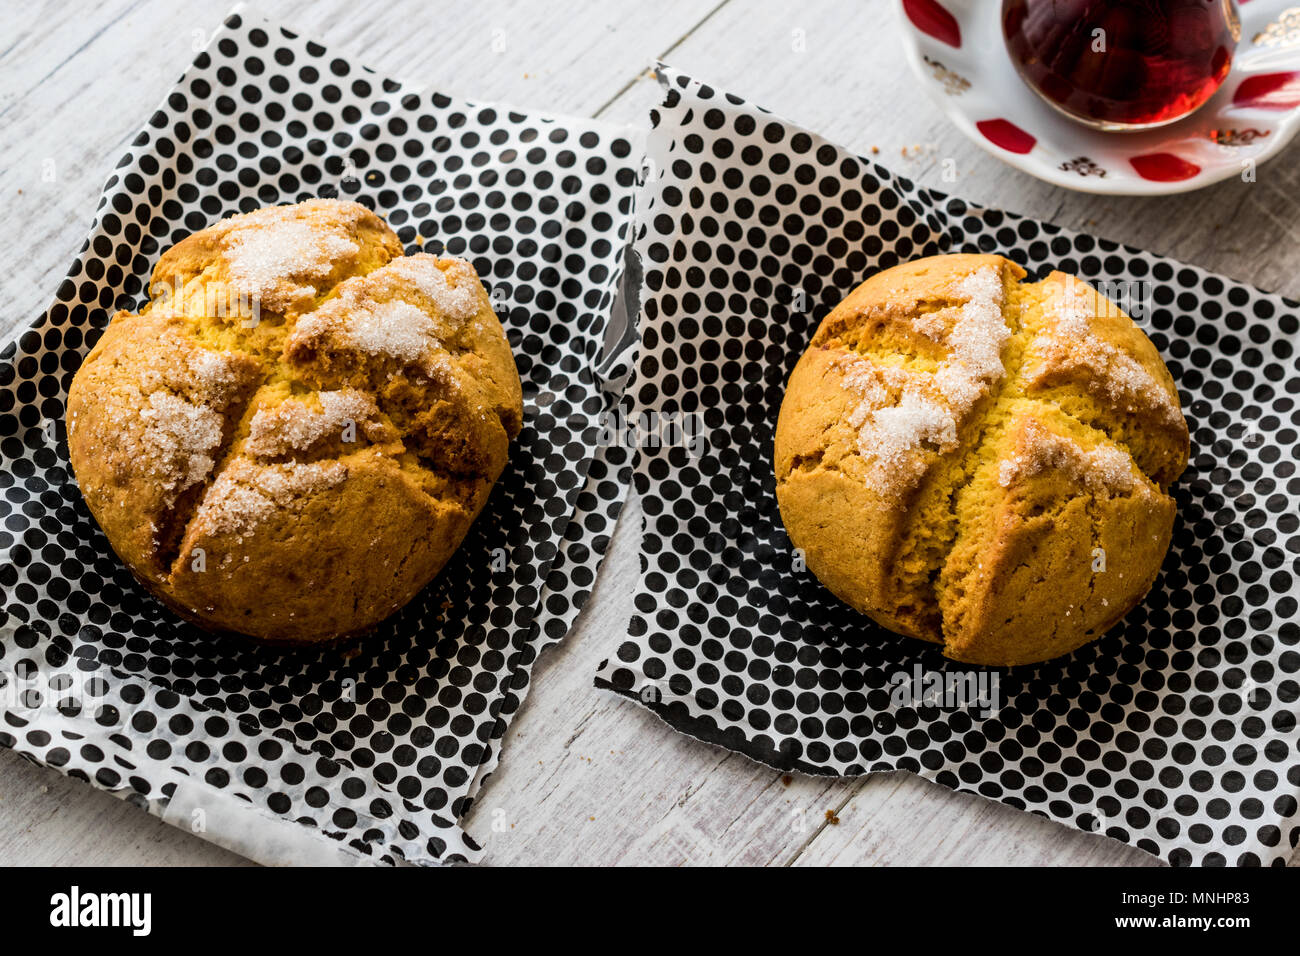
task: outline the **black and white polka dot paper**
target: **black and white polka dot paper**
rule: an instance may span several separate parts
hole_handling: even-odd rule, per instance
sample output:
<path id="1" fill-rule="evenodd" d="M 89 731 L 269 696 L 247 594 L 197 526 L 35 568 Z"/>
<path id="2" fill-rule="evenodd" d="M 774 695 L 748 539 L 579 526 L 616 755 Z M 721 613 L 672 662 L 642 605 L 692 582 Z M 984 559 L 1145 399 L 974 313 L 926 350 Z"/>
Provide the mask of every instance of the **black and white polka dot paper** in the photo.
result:
<path id="1" fill-rule="evenodd" d="M 1300 841 L 1299 626 L 1300 523 L 1298 305 L 1170 260 L 927 191 L 768 113 L 671 70 L 661 70 L 667 102 L 656 112 L 647 150 L 652 179 L 638 203 L 635 245 L 645 271 L 637 377 L 630 390 L 636 416 L 677 413 L 700 418 L 708 447 L 693 454 L 684 441 L 640 449 L 634 479 L 644 505 L 643 578 L 628 636 L 602 668 L 596 683 L 642 701 L 677 729 L 785 770 L 846 776 L 897 768 L 1132 844 L 1177 864 L 1279 865 Z M 1151 595 L 1105 638 L 1063 659 L 997 674 L 997 692 L 964 708 L 928 695 L 935 679 L 995 674 L 943 659 L 935 646 L 890 634 L 837 601 L 795 560 L 776 507 L 772 435 L 788 377 L 822 316 L 867 275 L 910 258 L 948 251 L 1001 252 L 1039 278 L 1054 267 L 1096 282 L 1146 282 L 1153 295 L 1140 319 L 1176 378 L 1192 434 L 1191 464 L 1173 491 L 1180 507 L 1172 547 Z"/>
<path id="2" fill-rule="evenodd" d="M 47 314 L 0 357 L 0 744 L 162 813 L 179 779 L 228 806 L 231 795 L 259 812 L 318 829 L 374 860 L 473 860 L 479 849 L 456 824 L 496 760 L 507 722 L 520 705 L 538 652 L 563 637 L 590 589 L 631 476 L 627 451 L 599 443 L 599 418 L 614 398 L 598 375 L 604 326 L 618 282 L 641 152 L 621 128 L 460 101 L 383 78 L 277 26 L 232 16 L 137 137 L 107 184 L 89 237 Z M 415 601 L 350 651 L 288 651 L 210 636 L 183 624 L 144 593 L 114 555 L 81 500 L 68 467 L 62 419 L 70 378 L 116 308 L 139 305 L 157 256 L 175 241 L 232 213 L 317 196 L 354 198 L 384 214 L 408 250 L 467 257 L 482 275 L 509 335 L 524 386 L 525 421 L 506 472 L 454 560 Z"/>

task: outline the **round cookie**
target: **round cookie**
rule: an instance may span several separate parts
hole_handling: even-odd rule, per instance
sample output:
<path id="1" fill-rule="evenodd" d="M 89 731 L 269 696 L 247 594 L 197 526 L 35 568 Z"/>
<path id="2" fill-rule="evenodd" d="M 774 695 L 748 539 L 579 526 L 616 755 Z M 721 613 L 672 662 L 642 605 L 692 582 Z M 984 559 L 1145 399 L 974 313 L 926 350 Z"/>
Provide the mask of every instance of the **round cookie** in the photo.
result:
<path id="1" fill-rule="evenodd" d="M 1034 284 L 1014 262 L 992 255 L 949 255 L 921 259 L 878 273 L 863 283 L 826 317 L 791 375 L 775 434 L 777 501 L 792 544 L 803 551 L 808 567 L 834 595 L 893 631 L 942 644 L 944 655 L 968 663 L 1007 666 L 1043 661 L 1069 652 L 1105 633 L 1141 600 L 1153 582 L 1170 542 L 1176 506 L 1167 489 L 1186 466 L 1190 440 L 1174 383 L 1154 346 L 1126 314 L 1083 282 L 1057 272 Z"/>
<path id="2" fill-rule="evenodd" d="M 472 266 L 461 260 L 421 254 L 406 257 L 394 232 L 375 214 L 355 202 L 313 200 L 234 216 L 184 239 L 162 256 L 152 276 L 149 303 L 137 314 L 118 312 L 73 379 L 67 417 L 71 463 L 86 502 L 115 550 L 147 587 L 183 617 L 205 628 L 294 643 L 326 641 L 365 632 L 411 599 L 446 563 L 485 504 L 523 419 L 520 381 L 504 331 Z"/>

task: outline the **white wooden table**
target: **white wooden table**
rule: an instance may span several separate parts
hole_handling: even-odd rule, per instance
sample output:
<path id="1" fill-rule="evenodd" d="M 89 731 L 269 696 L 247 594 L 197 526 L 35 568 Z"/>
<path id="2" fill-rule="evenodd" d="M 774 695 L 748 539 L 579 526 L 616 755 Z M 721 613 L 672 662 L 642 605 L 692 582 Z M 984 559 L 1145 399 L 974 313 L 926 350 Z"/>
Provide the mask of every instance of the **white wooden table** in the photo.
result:
<path id="1" fill-rule="evenodd" d="M 267 0 L 252 7 L 382 72 L 471 97 L 631 123 L 641 122 L 660 94 L 647 69 L 657 57 L 829 136 L 929 186 L 1181 258 L 1300 299 L 1300 142 L 1260 169 L 1255 183 L 1232 181 L 1189 196 L 1146 200 L 1086 196 L 1050 187 L 1000 164 L 953 130 L 908 73 L 887 0 L 829 0 L 793 5 L 782 0 L 526 2 L 385 2 L 383 20 L 353 0 Z M 1145 853 L 900 773 L 852 780 L 793 778 L 678 735 L 641 708 L 592 689 L 592 672 L 623 635 L 637 576 L 636 537 L 641 512 L 634 499 L 625 511 L 591 603 L 566 643 L 538 663 L 526 704 L 509 731 L 503 762 L 465 822 L 495 863 L 990 864 L 1155 864 Z M 103 182 L 128 142 L 230 7 L 226 0 L 102 0 L 96 3 L 6 3 L 0 51 L 0 183 L 6 214 L 0 241 L 3 342 L 43 311 L 82 240 Z M 0 864 L 235 864 L 243 860 L 82 784 L 26 762 L 0 750 Z M 945 159 L 955 160 L 958 181 L 942 182 Z"/>

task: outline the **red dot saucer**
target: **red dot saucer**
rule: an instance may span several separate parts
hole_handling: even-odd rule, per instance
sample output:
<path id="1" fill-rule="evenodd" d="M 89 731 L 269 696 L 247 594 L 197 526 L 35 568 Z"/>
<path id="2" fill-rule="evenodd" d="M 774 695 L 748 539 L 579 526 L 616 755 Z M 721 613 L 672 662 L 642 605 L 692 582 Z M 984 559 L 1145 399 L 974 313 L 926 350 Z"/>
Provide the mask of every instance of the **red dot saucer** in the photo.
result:
<path id="1" fill-rule="evenodd" d="M 1105 132 L 1074 122 L 1047 105 L 1022 81 L 1003 44 L 997 0 L 895 0 L 906 52 L 914 70 L 951 120 L 971 139 L 1008 164 L 1056 185 L 1091 193 L 1139 195 L 1186 192 L 1233 177 L 1255 178 L 1257 165 L 1279 153 L 1300 128 L 1300 8 L 1295 0 L 1240 0 L 1241 36 L 1230 74 L 1216 94 L 1196 112 L 1166 127 L 1132 132 Z"/>

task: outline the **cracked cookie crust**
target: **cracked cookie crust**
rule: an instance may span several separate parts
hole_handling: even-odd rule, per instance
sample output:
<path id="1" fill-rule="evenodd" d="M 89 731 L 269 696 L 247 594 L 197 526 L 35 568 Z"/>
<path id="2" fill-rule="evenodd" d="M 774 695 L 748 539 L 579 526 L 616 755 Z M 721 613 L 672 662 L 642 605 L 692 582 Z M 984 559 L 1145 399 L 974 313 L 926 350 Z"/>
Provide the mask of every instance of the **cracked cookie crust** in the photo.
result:
<path id="1" fill-rule="evenodd" d="M 522 425 L 521 387 L 508 341 L 473 267 L 460 259 L 405 255 L 397 237 L 380 218 L 359 203 L 312 200 L 233 216 L 182 240 L 162 256 L 151 278 L 151 301 L 137 314 L 118 312 L 73 379 L 67 408 L 71 463 L 83 495 L 116 552 L 151 591 L 186 619 L 210 629 L 293 643 L 329 641 L 364 632 L 409 601 L 446 563 L 483 507 Z"/>
<path id="2" fill-rule="evenodd" d="M 918 260 L 878 273 L 857 288 L 825 318 L 791 376 L 775 433 L 777 501 L 793 546 L 803 550 L 808 567 L 833 594 L 893 631 L 942 644 L 946 656 L 969 663 L 1009 666 L 1051 659 L 1099 637 L 1136 605 L 1150 588 L 1169 545 L 1176 508 L 1167 488 L 1186 467 L 1190 439 L 1174 383 L 1153 345 L 1127 315 L 1084 283 L 1058 272 L 1031 284 L 1018 264 L 994 255 L 949 255 Z"/>

